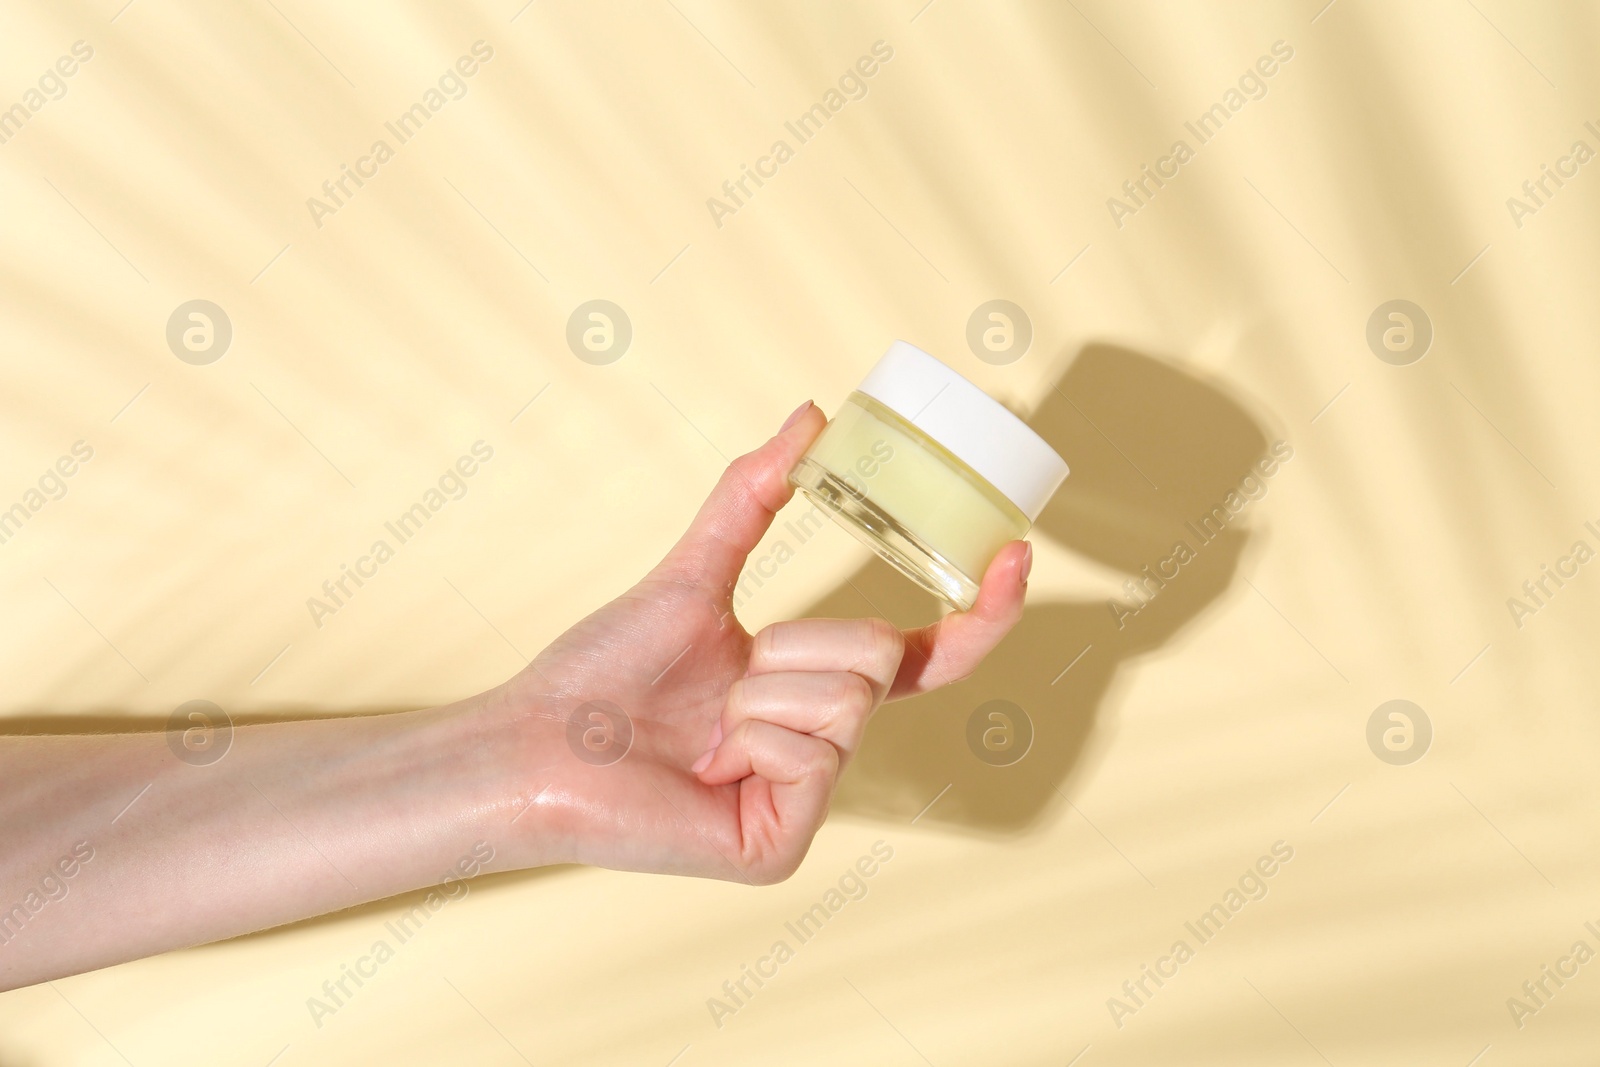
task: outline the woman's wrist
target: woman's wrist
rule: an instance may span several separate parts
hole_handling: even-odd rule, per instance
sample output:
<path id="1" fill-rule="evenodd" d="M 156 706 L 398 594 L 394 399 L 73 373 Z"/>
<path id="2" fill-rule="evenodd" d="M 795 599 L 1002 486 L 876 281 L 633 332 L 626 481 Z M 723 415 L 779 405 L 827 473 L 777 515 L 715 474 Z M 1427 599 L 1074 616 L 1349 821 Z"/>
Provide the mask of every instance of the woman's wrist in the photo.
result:
<path id="1" fill-rule="evenodd" d="M 423 730 L 426 744 L 445 746 L 455 753 L 451 794 L 463 817 L 496 852 L 491 870 L 519 869 L 579 861 L 576 839 L 582 808 L 589 802 L 572 772 L 575 759 L 567 745 L 565 720 L 555 709 L 555 701 L 524 674 L 466 700 L 430 710 Z"/>

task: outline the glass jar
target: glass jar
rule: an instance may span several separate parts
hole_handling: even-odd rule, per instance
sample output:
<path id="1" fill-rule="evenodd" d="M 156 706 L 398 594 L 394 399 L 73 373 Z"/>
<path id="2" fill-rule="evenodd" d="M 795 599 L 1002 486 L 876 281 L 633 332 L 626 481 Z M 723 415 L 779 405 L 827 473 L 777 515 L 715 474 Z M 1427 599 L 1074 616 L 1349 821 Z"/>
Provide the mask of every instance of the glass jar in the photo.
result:
<path id="1" fill-rule="evenodd" d="M 1067 464 L 1045 441 L 1006 408 L 942 362 L 906 342 L 896 341 L 844 403 L 791 473 L 790 481 L 838 522 L 898 570 L 959 611 L 971 609 L 987 565 L 1007 542 L 1023 538 L 1068 472 Z"/>

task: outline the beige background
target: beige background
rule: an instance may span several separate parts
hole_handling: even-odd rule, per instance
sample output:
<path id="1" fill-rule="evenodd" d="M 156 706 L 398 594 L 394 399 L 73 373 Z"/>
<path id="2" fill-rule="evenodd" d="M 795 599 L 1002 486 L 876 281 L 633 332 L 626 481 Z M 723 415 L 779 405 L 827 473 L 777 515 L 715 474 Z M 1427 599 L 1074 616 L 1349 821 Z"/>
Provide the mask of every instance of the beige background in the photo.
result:
<path id="1" fill-rule="evenodd" d="M 519 1064 L 1580 1064 L 1599 1050 L 1600 964 L 1590 964 L 1519 1030 L 1505 1002 L 1600 920 L 1594 698 L 1600 568 L 1587 567 L 1517 629 L 1505 602 L 1600 520 L 1594 408 L 1600 169 L 1591 163 L 1518 228 L 1505 203 L 1600 119 L 1595 9 L 1494 0 L 1187 5 L 930 3 L 739 5 L 700 0 L 379 5 L 110 1 L 11 6 L 0 34 L 0 106 L 9 105 L 80 38 L 95 55 L 0 151 L 3 399 L 0 506 L 10 506 L 80 438 L 95 457 L 1 549 L 3 707 L 19 726 L 134 716 L 157 725 L 183 700 L 209 698 L 238 716 L 416 707 L 491 685 L 659 557 L 730 456 L 754 446 L 804 397 L 832 408 L 895 336 L 925 346 L 1034 419 L 1075 468 L 1039 529 L 1029 618 L 982 675 L 942 696 L 884 711 L 807 863 L 771 889 L 571 869 L 481 879 L 319 1029 L 305 1000 L 369 947 L 407 900 L 0 996 L 0 1064 Z M 907 623 L 930 609 L 830 525 L 740 609 L 747 624 L 874 603 Z M 1120 632 L 1105 604 L 1278 439 L 1295 451 L 1239 522 Z M 316 629 L 304 603 L 479 438 L 496 457 L 345 609 Z M 739 1014 L 717 1029 L 705 1004 L 880 838 L 895 857 Z M 305 203 L 480 38 L 495 56 L 348 204 L 316 228 Z M 880 39 L 895 53 L 854 100 L 719 229 L 704 204 Z M 1280 839 L 1295 859 L 1120 1030 L 1106 1004 Z M 1280 39 L 1294 55 L 1149 204 L 1117 228 L 1105 201 L 1161 154 Z M 1034 721 L 1035 747 L 1011 769 L 980 765 L 962 740 L 971 709 L 1000 697 Z M 966 349 L 967 316 L 993 297 L 1024 306 L 1036 336 L 1019 362 L 991 367 Z M 625 307 L 635 340 L 612 366 L 581 363 L 563 340 L 568 314 L 593 297 Z M 1367 349 L 1367 317 L 1393 297 L 1423 306 L 1436 336 L 1421 362 L 1392 367 Z M 166 348 L 167 316 L 194 297 L 223 306 L 235 337 L 219 362 L 192 367 Z M 1392 767 L 1367 748 L 1367 717 L 1394 697 L 1421 705 L 1435 733 L 1421 761 Z"/>

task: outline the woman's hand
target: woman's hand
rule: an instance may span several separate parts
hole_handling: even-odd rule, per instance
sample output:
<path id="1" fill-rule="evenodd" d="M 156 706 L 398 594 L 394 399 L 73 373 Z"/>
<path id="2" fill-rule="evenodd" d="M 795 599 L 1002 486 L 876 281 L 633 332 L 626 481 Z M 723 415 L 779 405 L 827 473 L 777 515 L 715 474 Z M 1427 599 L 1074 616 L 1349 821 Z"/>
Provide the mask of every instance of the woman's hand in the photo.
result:
<path id="1" fill-rule="evenodd" d="M 731 465 L 682 539 L 636 587 L 574 626 L 513 679 L 483 694 L 443 707 L 391 715 L 333 716 L 239 726 L 219 759 L 193 759 L 179 737 L 153 733 L 0 738 L 0 910 L 0 984 L 1 990 L 286 923 L 430 885 L 451 890 L 472 874 L 565 861 L 765 883 L 784 878 L 798 866 L 824 816 L 837 779 L 880 701 L 914 694 L 966 676 L 1019 618 L 1030 556 L 1026 544 L 1010 544 L 990 566 L 974 609 L 903 634 L 881 620 L 803 620 L 773 625 L 752 639 L 732 615 L 731 596 L 745 559 L 791 494 L 785 475 L 824 425 L 821 413 L 807 403 L 775 438 Z"/>
<path id="2" fill-rule="evenodd" d="M 680 541 L 640 583 L 567 631 L 506 686 L 501 706 L 524 737 L 527 773 L 516 792 L 529 832 L 543 838 L 542 855 L 614 868 L 698 875 L 761 884 L 783 879 L 796 869 L 826 814 L 839 774 L 861 741 L 868 719 L 881 702 L 915 694 L 967 677 L 1021 615 L 1032 547 L 1014 541 L 992 561 L 973 609 L 904 634 L 882 619 L 838 620 L 810 619 L 776 623 L 751 637 L 732 614 L 732 595 L 744 562 L 793 492 L 786 475 L 826 423 L 809 401 L 762 447 L 733 461 Z"/>

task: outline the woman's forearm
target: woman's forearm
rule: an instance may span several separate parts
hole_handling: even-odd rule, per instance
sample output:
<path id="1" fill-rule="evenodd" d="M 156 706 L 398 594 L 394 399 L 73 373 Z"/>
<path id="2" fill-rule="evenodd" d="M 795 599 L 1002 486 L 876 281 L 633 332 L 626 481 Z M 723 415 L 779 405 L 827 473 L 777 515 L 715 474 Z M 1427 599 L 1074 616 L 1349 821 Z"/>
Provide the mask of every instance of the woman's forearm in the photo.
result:
<path id="1" fill-rule="evenodd" d="M 526 866 L 557 858 L 541 853 L 538 806 L 520 816 L 528 762 L 538 762 L 510 717 L 496 708 L 501 689 L 459 704 L 404 714 L 299 721 L 238 727 L 226 756 L 206 766 L 179 759 L 163 733 L 0 738 L 0 989 L 12 988 L 177 948 L 234 936 L 476 873 L 484 868 L 485 843 L 495 857 L 487 867 Z"/>

